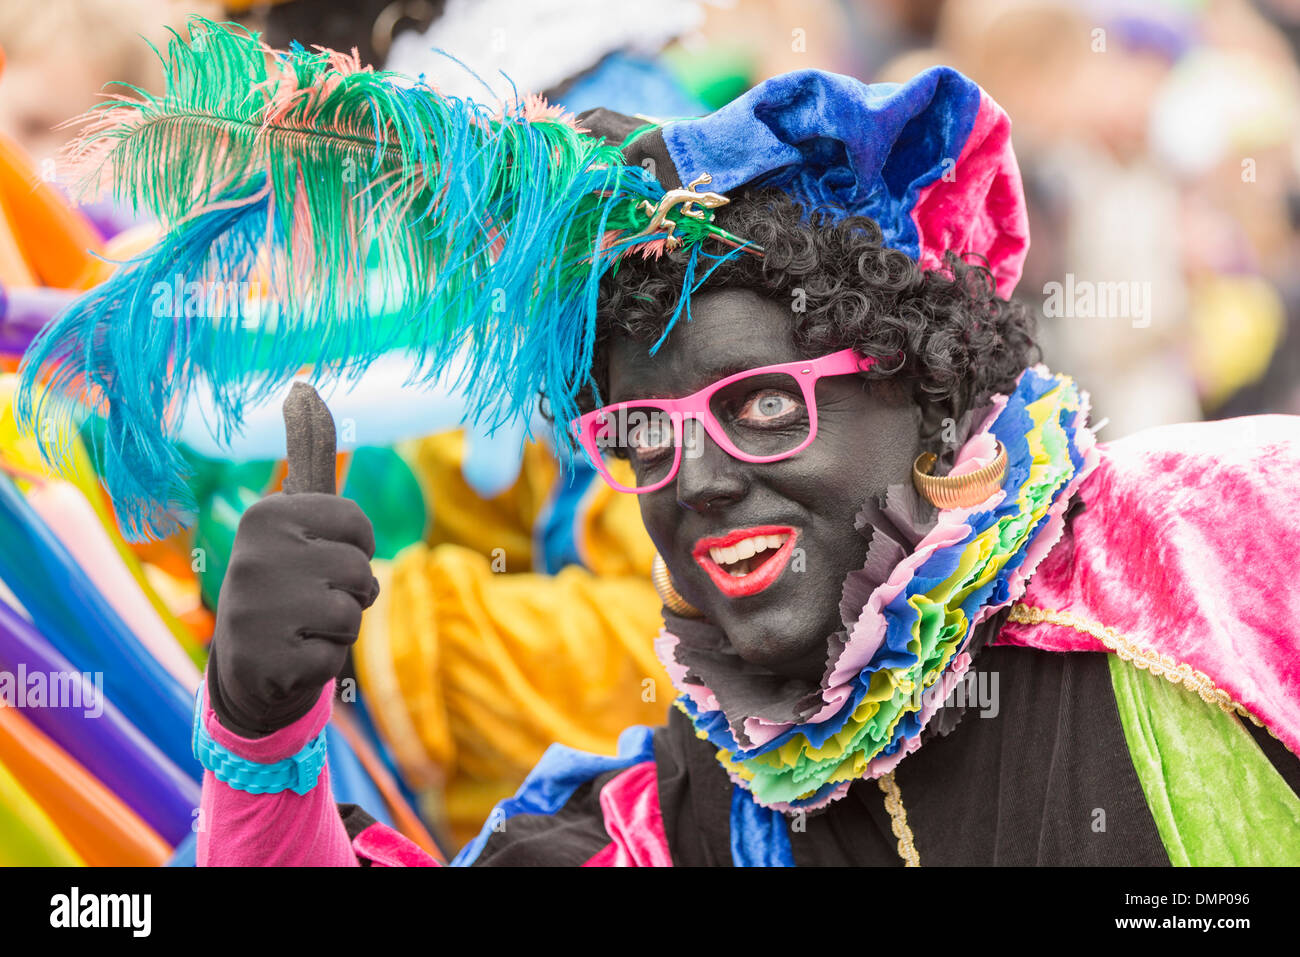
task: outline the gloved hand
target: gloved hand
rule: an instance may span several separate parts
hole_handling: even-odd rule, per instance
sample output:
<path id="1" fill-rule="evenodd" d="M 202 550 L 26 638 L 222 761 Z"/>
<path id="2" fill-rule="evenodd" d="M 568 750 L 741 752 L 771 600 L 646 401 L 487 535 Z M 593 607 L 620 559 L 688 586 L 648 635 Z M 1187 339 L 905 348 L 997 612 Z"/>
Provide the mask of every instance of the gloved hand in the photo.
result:
<path id="1" fill-rule="evenodd" d="M 362 613 L 378 596 L 378 583 L 369 569 L 376 545 L 372 525 L 358 505 L 333 494 L 335 445 L 332 418 L 313 389 L 297 386 L 285 404 L 289 467 L 284 493 L 273 494 L 250 507 L 240 521 L 219 600 L 207 676 L 209 700 L 222 726 L 245 737 L 260 737 L 281 729 L 306 714 L 317 701 L 324 685 L 339 673 L 359 632 Z"/>

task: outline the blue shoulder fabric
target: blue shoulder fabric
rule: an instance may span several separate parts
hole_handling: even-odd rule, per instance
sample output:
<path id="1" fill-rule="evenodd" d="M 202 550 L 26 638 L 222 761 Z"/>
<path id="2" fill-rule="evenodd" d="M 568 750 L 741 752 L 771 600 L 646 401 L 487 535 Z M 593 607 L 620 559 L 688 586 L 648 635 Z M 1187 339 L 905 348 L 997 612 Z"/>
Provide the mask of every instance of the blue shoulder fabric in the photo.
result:
<path id="1" fill-rule="evenodd" d="M 849 76 L 809 70 L 777 76 L 706 117 L 665 124 L 662 135 L 684 184 L 704 173 L 712 175 L 710 190 L 726 193 L 748 184 L 779 187 L 806 207 L 827 205 L 841 208 L 848 215 L 868 215 L 882 226 L 885 244 L 918 259 L 919 237 L 911 213 L 920 191 L 953 169 L 974 126 L 982 99 L 978 85 L 949 67 L 935 67 L 904 84 L 865 84 Z"/>
<path id="2" fill-rule="evenodd" d="M 471 866 L 479 856 L 494 830 L 503 821 L 520 814 L 537 814 L 548 815 L 556 813 L 582 784 L 608 771 L 624 769 L 653 758 L 653 730 L 644 726 L 631 726 L 620 733 L 617 756 L 597 755 L 556 744 L 550 746 L 513 797 L 498 804 L 489 816 L 478 836 L 455 857 L 450 866 Z"/>
<path id="3" fill-rule="evenodd" d="M 730 821 L 730 840 L 733 864 L 737 867 L 793 867 L 794 863 L 786 822 L 781 812 L 758 805 L 750 793 L 742 787 L 733 785 Z"/>

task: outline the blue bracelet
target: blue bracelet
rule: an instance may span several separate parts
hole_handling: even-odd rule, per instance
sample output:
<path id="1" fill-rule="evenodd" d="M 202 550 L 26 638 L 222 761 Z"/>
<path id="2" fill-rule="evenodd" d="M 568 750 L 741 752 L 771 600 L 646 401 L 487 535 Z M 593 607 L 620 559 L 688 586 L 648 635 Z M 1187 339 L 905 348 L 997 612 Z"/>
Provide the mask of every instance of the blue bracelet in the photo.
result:
<path id="1" fill-rule="evenodd" d="M 324 730 L 292 757 L 273 763 L 255 762 L 238 756 L 214 740 L 204 726 L 202 719 L 202 706 L 204 689 L 201 683 L 196 695 L 192 744 L 193 754 L 204 768 L 213 772 L 217 779 L 233 788 L 254 794 L 275 793 L 290 790 L 303 796 L 315 787 L 326 760 L 326 738 Z"/>

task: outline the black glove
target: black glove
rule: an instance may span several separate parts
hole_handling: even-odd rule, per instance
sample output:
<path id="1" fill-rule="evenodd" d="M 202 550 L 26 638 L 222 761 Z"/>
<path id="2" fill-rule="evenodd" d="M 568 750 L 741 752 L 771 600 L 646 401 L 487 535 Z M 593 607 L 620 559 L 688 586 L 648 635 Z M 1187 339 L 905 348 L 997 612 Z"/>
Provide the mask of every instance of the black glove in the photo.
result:
<path id="1" fill-rule="evenodd" d="M 378 584 L 368 564 L 375 548 L 372 525 L 356 503 L 327 493 L 276 494 L 253 504 L 241 519 L 219 600 L 209 668 L 209 698 L 220 722 L 228 729 L 246 737 L 259 737 L 285 727 L 311 710 L 326 683 L 340 672 L 358 635 L 362 613 L 378 596 Z"/>
<path id="2" fill-rule="evenodd" d="M 276 493 L 252 505 L 241 518 L 219 600 L 207 676 L 210 703 L 222 725 L 243 737 L 260 737 L 281 729 L 306 714 L 317 701 L 324 685 L 342 669 L 359 631 L 362 613 L 378 596 L 378 583 L 369 569 L 375 546 L 372 524 L 355 502 L 334 496 L 334 433 L 328 410 L 310 387 L 306 396 L 296 387 L 285 407 L 288 441 L 289 475 L 285 482 L 286 493 Z"/>

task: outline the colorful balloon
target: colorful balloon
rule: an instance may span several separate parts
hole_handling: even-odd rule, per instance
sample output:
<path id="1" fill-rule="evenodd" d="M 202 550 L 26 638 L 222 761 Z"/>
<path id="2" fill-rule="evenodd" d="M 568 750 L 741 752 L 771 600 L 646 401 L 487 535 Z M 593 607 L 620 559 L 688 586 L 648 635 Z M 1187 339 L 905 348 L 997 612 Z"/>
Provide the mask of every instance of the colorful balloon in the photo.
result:
<path id="1" fill-rule="evenodd" d="M 83 863 L 54 824 L 36 802 L 22 787 L 4 765 L 0 763 L 0 858 L 0 866 L 77 866 Z"/>
<path id="2" fill-rule="evenodd" d="M 382 446 L 464 426 L 470 434 L 469 450 L 464 468 L 465 479 L 484 497 L 493 497 L 508 488 L 518 478 L 528 421 L 518 417 L 493 432 L 465 422 L 467 408 L 457 369 L 448 368 L 438 384 L 421 386 L 404 384 L 418 369 L 417 358 L 395 352 L 376 361 L 355 383 L 330 382 L 319 385 L 335 419 L 341 452 L 359 445 Z M 205 389 L 194 388 L 182 413 L 178 430 L 179 440 L 192 451 L 208 458 L 241 462 L 282 458 L 284 454 L 284 432 L 280 408 L 292 384 L 274 394 L 244 407 L 239 430 L 226 441 L 213 434 L 212 423 L 223 422 Z M 547 428 L 541 419 L 533 423 L 534 434 Z"/>
<path id="3" fill-rule="evenodd" d="M 177 843 L 190 828 L 199 803 L 198 764 L 190 755 L 185 773 L 175 765 L 108 700 L 63 657 L 32 626 L 5 602 L 0 600 L 0 670 L 15 678 L 36 674 L 49 675 L 77 676 L 83 707 L 20 707 L 25 717 L 89 771 L 168 842 Z M 5 701 L 6 707 L 20 701 Z M 18 694 L 16 687 L 7 694 Z"/>
<path id="4" fill-rule="evenodd" d="M 192 696 L 140 643 L 66 549 L 35 512 L 6 475 L 0 478 L 0 540 L 6 544 L 0 551 L 0 577 L 31 616 L 37 632 L 81 671 L 103 673 L 108 696 L 121 708 L 125 717 L 178 766 L 191 771 L 198 782 L 201 770 L 191 754 L 190 733 Z"/>
<path id="5" fill-rule="evenodd" d="M 98 780 L 14 708 L 2 707 L 0 711 L 0 760 L 57 827 L 74 851 L 90 866 L 158 866 L 168 859 L 172 848 Z"/>
<path id="6" fill-rule="evenodd" d="M 33 487 L 26 496 L 29 504 L 64 545 L 69 553 L 147 651 L 192 695 L 201 679 L 200 671 L 178 643 L 125 566 L 92 508 L 78 489 L 66 482 L 53 480 Z"/>

